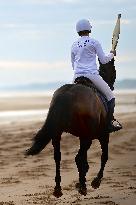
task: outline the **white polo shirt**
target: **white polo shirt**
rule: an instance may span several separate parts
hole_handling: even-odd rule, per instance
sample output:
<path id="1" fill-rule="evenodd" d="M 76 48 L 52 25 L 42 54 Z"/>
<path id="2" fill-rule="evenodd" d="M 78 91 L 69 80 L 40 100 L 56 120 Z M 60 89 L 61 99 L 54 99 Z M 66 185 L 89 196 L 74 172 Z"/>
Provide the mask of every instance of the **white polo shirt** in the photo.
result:
<path id="1" fill-rule="evenodd" d="M 112 52 L 107 55 L 104 53 L 100 43 L 96 40 L 90 37 L 86 36 L 81 36 L 77 41 L 73 43 L 71 50 L 71 58 L 72 66 L 76 75 L 80 75 L 95 74 L 99 74 L 97 67 L 96 60 L 96 55 L 97 55 L 101 63 L 104 64 L 108 63 L 114 56 Z"/>

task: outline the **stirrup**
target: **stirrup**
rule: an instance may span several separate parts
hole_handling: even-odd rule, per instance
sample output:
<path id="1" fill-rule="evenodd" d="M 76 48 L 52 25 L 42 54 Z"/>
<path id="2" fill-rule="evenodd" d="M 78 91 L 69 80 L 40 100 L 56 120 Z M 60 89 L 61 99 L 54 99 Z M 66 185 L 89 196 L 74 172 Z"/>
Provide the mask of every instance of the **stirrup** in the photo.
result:
<path id="1" fill-rule="evenodd" d="M 114 118 L 112 122 L 113 125 L 119 129 L 122 129 L 123 128 L 120 122 Z"/>
<path id="2" fill-rule="evenodd" d="M 122 125 L 114 118 L 108 127 L 108 131 L 109 133 L 113 132 L 118 131 L 121 129 L 122 129 Z"/>

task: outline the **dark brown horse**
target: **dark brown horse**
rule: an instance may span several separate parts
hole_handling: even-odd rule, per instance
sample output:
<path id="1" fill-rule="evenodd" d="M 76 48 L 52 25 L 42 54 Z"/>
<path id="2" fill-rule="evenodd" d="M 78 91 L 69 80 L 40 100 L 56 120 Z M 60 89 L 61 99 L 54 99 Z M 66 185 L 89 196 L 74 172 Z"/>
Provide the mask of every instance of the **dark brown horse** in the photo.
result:
<path id="1" fill-rule="evenodd" d="M 54 191 L 54 195 L 59 198 L 62 194 L 61 187 L 60 182 L 61 184 L 60 166 L 61 156 L 60 145 L 61 135 L 63 132 L 67 132 L 79 137 L 80 143 L 80 148 L 78 153 L 75 158 L 75 161 L 78 169 L 79 175 L 79 183 L 75 186 L 77 186 L 80 194 L 86 195 L 87 191 L 86 186 L 86 173 L 88 172 L 89 166 L 87 160 L 87 151 L 90 147 L 93 139 L 98 139 L 101 145 L 102 152 L 101 161 L 101 167 L 97 175 L 94 179 L 91 184 L 93 188 L 97 189 L 100 185 L 105 165 L 108 159 L 108 150 L 109 134 L 106 130 L 107 120 L 107 113 L 103 104 L 103 103 L 97 94 L 97 91 L 92 87 L 84 85 L 79 80 L 79 84 L 67 84 L 63 86 L 56 90 L 53 96 L 45 123 L 35 137 L 32 147 L 26 151 L 26 155 L 35 155 L 42 151 L 45 147 L 51 140 L 54 148 L 54 158 L 56 165 L 56 175 L 55 179 L 56 185 Z M 113 72 L 115 74 L 114 62 L 113 60 L 105 65 L 100 65 L 100 73 L 103 73 L 104 78 L 108 77 L 112 77 Z M 104 73 L 109 72 L 108 76 Z M 113 87 L 113 83 L 109 86 Z"/>

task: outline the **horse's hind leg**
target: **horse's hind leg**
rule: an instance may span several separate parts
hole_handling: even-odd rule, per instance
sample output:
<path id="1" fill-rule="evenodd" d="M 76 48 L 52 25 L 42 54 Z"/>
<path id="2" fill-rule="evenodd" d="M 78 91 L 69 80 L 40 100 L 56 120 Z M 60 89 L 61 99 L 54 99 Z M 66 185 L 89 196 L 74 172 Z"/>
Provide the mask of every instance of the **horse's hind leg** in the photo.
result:
<path id="1" fill-rule="evenodd" d="M 101 182 L 101 178 L 102 179 L 105 166 L 108 159 L 108 148 L 109 138 L 109 134 L 106 134 L 106 135 L 102 137 L 99 141 L 100 141 L 102 151 L 101 162 L 101 167 L 98 173 L 96 179 L 95 177 L 91 184 L 91 186 L 95 189 L 99 188 Z"/>
<path id="2" fill-rule="evenodd" d="M 76 156 L 75 161 L 78 169 L 79 175 L 79 183 L 76 184 L 76 188 L 80 189 L 79 190 L 79 193 L 83 195 L 86 195 L 87 194 L 86 181 L 86 173 L 88 172 L 89 166 L 87 160 L 87 150 L 90 148 L 92 141 L 88 140 L 85 138 L 84 139 L 80 139 L 80 148 L 78 154 Z"/>
<path id="3" fill-rule="evenodd" d="M 54 149 L 54 158 L 56 165 L 56 174 L 55 179 L 56 185 L 54 189 L 54 196 L 58 198 L 62 196 L 61 185 L 60 186 L 61 181 L 60 168 L 61 155 L 60 148 L 60 142 L 61 134 L 59 137 L 58 135 L 55 139 L 55 136 L 52 140 L 52 142 Z"/>

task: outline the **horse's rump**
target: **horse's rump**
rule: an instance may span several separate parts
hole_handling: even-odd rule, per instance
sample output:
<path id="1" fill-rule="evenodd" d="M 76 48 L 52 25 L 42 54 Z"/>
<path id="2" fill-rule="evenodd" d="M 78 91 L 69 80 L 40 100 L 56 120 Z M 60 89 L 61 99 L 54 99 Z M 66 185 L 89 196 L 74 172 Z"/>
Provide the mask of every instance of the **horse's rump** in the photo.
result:
<path id="1" fill-rule="evenodd" d="M 77 136 L 82 135 L 96 135 L 96 132 L 101 131 L 100 126 L 102 127 L 105 125 L 102 121 L 106 116 L 105 108 L 104 108 L 103 104 L 97 95 L 94 91 L 94 90 L 86 86 L 79 84 L 67 84 L 58 89 L 54 94 L 53 99 L 52 99 L 50 108 L 49 113 L 55 113 L 54 120 L 55 118 L 58 125 L 63 131 L 68 132 Z M 79 131 L 79 127 L 81 128 Z"/>

